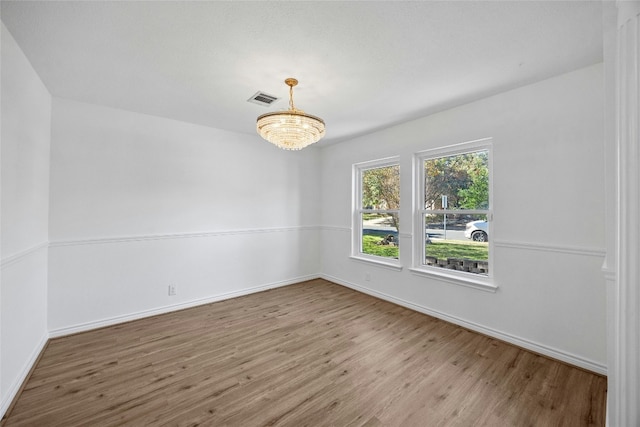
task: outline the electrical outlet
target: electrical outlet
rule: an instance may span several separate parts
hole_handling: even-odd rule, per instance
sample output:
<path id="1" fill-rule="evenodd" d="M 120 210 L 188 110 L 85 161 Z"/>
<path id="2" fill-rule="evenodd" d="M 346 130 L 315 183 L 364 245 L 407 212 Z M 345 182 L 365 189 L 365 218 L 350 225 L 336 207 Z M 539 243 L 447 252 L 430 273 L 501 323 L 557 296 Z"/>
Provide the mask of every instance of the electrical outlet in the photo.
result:
<path id="1" fill-rule="evenodd" d="M 365 281 L 370 281 L 371 279 L 370 273 L 369 272 L 365 272 Z"/>
<path id="2" fill-rule="evenodd" d="M 176 285 L 172 284 L 171 283 L 168 287 L 168 295 L 171 296 L 175 296 L 176 294 Z"/>

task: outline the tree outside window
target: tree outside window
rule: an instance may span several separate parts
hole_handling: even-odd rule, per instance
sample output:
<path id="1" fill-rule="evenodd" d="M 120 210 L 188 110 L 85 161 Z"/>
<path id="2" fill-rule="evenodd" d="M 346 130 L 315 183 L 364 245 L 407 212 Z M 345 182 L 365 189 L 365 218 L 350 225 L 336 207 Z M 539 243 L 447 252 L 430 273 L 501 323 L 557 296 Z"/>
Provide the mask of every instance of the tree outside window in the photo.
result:
<path id="1" fill-rule="evenodd" d="M 420 215 L 421 227 L 424 232 L 424 251 L 420 257 L 423 266 L 483 275 L 489 275 L 489 241 L 491 234 L 489 230 L 490 206 L 490 186 L 489 149 L 478 149 L 468 152 L 458 152 L 448 155 L 442 151 L 429 155 L 420 155 L 422 183 L 422 195 Z"/>
<path id="2" fill-rule="evenodd" d="M 397 259 L 399 255 L 399 240 L 400 172 L 399 164 L 380 161 L 357 165 L 355 167 L 357 183 L 357 197 L 354 222 L 358 225 L 356 240 L 357 255 L 361 255 Z"/>

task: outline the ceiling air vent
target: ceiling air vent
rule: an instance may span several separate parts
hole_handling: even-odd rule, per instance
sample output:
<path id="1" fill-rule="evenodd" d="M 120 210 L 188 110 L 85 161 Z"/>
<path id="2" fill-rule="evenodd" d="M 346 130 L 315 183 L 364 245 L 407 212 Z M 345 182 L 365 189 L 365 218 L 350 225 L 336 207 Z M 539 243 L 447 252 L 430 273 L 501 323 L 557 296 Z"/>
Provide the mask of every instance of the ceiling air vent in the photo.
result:
<path id="1" fill-rule="evenodd" d="M 246 101 L 251 102 L 260 105 L 265 106 L 269 106 L 279 99 L 280 98 L 259 91 Z"/>

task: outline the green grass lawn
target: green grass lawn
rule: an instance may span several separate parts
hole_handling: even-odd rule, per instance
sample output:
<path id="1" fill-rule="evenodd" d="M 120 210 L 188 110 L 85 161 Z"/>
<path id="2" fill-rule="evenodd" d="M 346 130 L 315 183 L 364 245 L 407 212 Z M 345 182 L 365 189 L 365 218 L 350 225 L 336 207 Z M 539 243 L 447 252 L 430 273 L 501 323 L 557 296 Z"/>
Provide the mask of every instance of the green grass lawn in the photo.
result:
<path id="1" fill-rule="evenodd" d="M 367 254 L 391 258 L 398 258 L 399 248 L 396 246 L 389 246 L 377 245 L 377 243 L 381 241 L 384 237 L 378 236 L 365 235 L 363 238 L 363 253 Z"/>
<path id="2" fill-rule="evenodd" d="M 426 256 L 431 256 L 440 259 L 455 258 L 477 260 L 488 260 L 488 243 L 475 242 L 471 241 L 467 242 L 455 241 L 457 242 L 434 241 L 426 246 Z"/>
<path id="3" fill-rule="evenodd" d="M 426 255 L 440 259 L 455 258 L 477 260 L 488 260 L 488 243 L 454 241 L 434 241 L 426 246 Z M 382 237 L 366 235 L 363 238 L 363 253 L 373 255 L 391 258 L 398 258 L 399 248 L 396 246 L 389 246 L 377 245 L 378 242 L 382 240 Z"/>

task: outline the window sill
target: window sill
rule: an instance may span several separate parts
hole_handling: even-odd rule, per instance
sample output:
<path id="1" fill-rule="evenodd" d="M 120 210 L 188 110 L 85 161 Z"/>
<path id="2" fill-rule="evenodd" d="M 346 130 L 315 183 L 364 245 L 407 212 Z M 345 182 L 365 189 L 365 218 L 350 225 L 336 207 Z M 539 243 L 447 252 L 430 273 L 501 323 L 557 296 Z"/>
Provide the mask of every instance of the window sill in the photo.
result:
<path id="1" fill-rule="evenodd" d="M 472 288 L 488 292 L 495 293 L 498 288 L 489 277 L 468 277 L 470 273 L 464 273 L 456 274 L 445 270 L 443 271 L 439 271 L 435 268 L 423 268 L 415 267 L 410 269 L 411 272 L 417 275 L 430 277 L 439 279 L 449 283 Z"/>
<path id="2" fill-rule="evenodd" d="M 350 258 L 358 261 L 373 264 L 382 267 L 398 271 L 401 271 L 403 267 L 398 260 L 392 261 L 387 261 L 382 259 L 372 258 L 360 256 L 351 255 Z"/>

